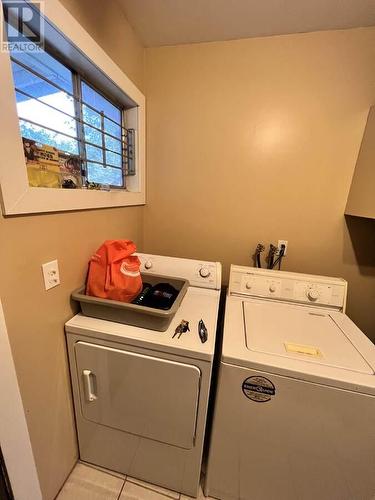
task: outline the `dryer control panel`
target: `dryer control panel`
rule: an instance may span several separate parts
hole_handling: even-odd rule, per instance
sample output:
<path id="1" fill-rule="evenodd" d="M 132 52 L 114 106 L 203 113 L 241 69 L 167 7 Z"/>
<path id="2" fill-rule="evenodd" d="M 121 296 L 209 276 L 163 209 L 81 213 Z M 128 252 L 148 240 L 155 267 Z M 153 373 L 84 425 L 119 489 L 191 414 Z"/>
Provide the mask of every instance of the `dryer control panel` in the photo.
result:
<path id="1" fill-rule="evenodd" d="M 157 274 L 188 279 L 191 286 L 220 290 L 221 286 L 221 264 L 217 262 L 201 261 L 196 260 L 148 254 L 140 253 L 135 253 L 139 258 L 141 262 L 141 273 Z"/>
<path id="2" fill-rule="evenodd" d="M 254 297 L 313 305 L 330 308 L 344 312 L 345 311 L 347 291 L 347 282 L 342 279 L 271 270 L 231 265 L 229 293 Z"/>

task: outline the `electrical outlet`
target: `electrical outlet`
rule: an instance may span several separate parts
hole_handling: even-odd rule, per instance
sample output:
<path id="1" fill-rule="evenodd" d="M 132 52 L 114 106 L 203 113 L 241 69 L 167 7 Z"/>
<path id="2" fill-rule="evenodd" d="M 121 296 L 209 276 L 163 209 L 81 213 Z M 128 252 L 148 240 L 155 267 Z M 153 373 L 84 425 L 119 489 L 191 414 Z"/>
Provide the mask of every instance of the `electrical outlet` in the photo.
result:
<path id="1" fill-rule="evenodd" d="M 285 246 L 284 251 L 284 256 L 285 256 L 287 252 L 288 242 L 287 240 L 278 240 L 278 256 L 279 254 L 281 249 L 281 245 L 284 245 Z"/>
<path id="2" fill-rule="evenodd" d="M 48 290 L 60 284 L 60 278 L 59 273 L 58 262 L 59 261 L 56 260 L 49 262 L 42 265 L 42 271 L 44 280 L 45 290 Z"/>

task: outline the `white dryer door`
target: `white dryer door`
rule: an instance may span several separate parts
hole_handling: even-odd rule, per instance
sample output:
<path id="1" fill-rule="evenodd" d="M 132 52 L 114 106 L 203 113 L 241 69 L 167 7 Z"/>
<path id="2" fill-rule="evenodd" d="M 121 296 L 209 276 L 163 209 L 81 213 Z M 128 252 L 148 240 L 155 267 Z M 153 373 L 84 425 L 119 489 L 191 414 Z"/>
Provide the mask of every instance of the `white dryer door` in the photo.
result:
<path id="1" fill-rule="evenodd" d="M 151 439 L 188 449 L 193 447 L 194 441 L 201 371 L 195 366 L 123 350 L 116 349 L 80 341 L 75 344 L 75 352 L 78 375 L 82 416 L 93 422 Z"/>

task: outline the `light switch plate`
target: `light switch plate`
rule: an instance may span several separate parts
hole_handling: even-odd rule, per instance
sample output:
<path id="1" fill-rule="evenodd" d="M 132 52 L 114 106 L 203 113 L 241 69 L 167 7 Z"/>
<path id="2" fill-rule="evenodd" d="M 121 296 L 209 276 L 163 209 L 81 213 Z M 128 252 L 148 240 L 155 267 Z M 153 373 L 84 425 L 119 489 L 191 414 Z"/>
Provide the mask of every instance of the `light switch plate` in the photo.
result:
<path id="1" fill-rule="evenodd" d="M 53 260 L 53 261 L 43 264 L 42 267 L 43 276 L 44 280 L 45 290 L 48 290 L 60 284 L 60 278 L 59 273 L 58 262 L 57 260 Z"/>

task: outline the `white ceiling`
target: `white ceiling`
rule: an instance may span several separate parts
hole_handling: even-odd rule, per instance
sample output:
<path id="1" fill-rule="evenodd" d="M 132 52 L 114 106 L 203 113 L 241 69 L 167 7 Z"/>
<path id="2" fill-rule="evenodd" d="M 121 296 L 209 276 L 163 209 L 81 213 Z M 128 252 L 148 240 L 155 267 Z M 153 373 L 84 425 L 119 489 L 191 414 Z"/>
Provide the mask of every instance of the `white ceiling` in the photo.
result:
<path id="1" fill-rule="evenodd" d="M 375 25 L 375 0 L 118 0 L 124 11 L 127 18 L 143 43 L 147 47 L 209 41 L 214 41 L 294 33 Z"/>

